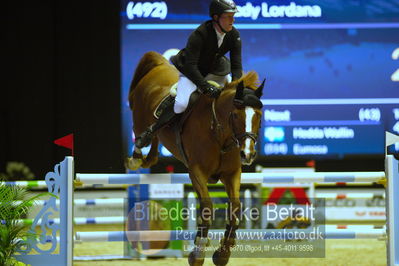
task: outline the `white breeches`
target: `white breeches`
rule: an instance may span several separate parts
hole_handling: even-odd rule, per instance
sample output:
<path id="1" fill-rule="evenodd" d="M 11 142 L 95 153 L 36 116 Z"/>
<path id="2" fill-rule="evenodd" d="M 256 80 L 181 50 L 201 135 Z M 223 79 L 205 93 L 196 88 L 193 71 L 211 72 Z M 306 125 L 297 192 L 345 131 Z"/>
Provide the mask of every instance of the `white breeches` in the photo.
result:
<path id="1" fill-rule="evenodd" d="M 177 94 L 175 98 L 174 111 L 176 114 L 184 112 L 188 105 L 190 96 L 197 88 L 195 84 L 185 76 L 181 75 L 178 82 L 177 89 Z M 219 76 L 212 74 L 208 74 L 205 78 L 205 80 L 212 80 L 216 82 L 222 87 L 224 86 L 225 82 L 231 82 L 232 79 L 230 74 L 229 74 L 225 76 Z"/>

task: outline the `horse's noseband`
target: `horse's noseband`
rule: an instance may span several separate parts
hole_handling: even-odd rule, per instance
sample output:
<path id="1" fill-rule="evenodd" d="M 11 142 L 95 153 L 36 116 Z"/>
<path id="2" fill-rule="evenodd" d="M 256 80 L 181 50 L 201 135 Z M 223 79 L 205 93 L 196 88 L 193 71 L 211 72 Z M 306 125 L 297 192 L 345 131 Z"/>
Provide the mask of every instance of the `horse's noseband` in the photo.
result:
<path id="1" fill-rule="evenodd" d="M 247 138 L 249 138 L 253 140 L 255 145 L 256 145 L 258 136 L 256 133 L 251 132 L 237 133 L 236 130 L 234 123 L 235 116 L 233 112 L 230 112 L 229 117 L 229 123 L 231 128 L 233 132 L 233 134 L 231 137 L 232 142 L 228 144 L 223 146 L 221 149 L 221 153 L 224 154 L 228 152 L 233 148 L 235 147 L 239 148 L 241 143 Z M 213 101 L 212 107 L 213 113 L 213 117 L 212 124 L 211 128 L 215 128 L 214 127 L 213 123 L 215 122 L 216 124 L 216 128 L 220 130 L 221 126 L 216 116 L 215 105 L 215 101 Z"/>
<path id="2" fill-rule="evenodd" d="M 234 136 L 237 140 L 238 142 L 242 142 L 244 139 L 249 138 L 253 140 L 256 145 L 257 141 L 257 137 L 258 137 L 256 133 L 248 132 L 244 132 L 246 133 L 238 134 L 239 135 L 235 134 L 234 135 Z"/>
<path id="3" fill-rule="evenodd" d="M 253 140 L 256 146 L 258 134 L 251 132 L 246 132 L 239 134 L 237 134 L 236 129 L 234 125 L 234 121 L 235 117 L 233 114 L 233 112 L 230 112 L 229 121 L 230 119 L 230 125 L 233 131 L 233 135 L 232 137 L 234 142 L 236 143 L 237 147 L 239 147 L 242 142 L 247 138 L 249 138 Z"/>

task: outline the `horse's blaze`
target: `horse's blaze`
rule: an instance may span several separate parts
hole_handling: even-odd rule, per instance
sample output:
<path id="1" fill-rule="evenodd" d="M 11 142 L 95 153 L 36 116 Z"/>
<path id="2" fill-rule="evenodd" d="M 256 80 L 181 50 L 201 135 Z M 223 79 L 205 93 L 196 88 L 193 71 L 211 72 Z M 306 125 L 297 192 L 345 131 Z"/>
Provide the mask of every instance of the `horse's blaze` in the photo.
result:
<path id="1" fill-rule="evenodd" d="M 245 156 L 246 157 L 241 159 L 245 159 L 249 164 L 253 161 L 255 152 L 255 146 L 253 140 L 250 138 L 246 138 L 244 144 L 242 151 L 244 152 Z M 245 107 L 245 122 L 246 132 L 253 132 L 253 122 L 256 114 L 255 110 L 251 107 Z"/>

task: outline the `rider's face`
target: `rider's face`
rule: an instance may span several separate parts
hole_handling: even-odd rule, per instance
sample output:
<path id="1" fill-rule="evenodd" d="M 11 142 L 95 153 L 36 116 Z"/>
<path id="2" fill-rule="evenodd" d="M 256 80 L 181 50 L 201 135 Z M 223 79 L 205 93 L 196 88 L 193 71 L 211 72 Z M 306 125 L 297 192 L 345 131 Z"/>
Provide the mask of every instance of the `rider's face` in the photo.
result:
<path id="1" fill-rule="evenodd" d="M 235 20 L 234 17 L 235 12 L 227 12 L 229 13 L 224 13 L 219 16 L 219 22 L 223 29 L 228 32 L 232 30 L 233 24 Z"/>

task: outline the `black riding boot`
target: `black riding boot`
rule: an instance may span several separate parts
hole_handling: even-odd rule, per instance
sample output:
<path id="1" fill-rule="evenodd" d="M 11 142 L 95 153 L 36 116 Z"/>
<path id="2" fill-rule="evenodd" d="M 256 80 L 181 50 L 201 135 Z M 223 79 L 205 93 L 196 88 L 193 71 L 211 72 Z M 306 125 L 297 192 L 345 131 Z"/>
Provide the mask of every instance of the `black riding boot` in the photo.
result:
<path id="1" fill-rule="evenodd" d="M 153 136 L 157 131 L 170 123 L 175 120 L 178 116 L 178 115 L 174 113 L 173 107 L 174 105 L 172 104 L 168 104 L 162 112 L 158 120 L 153 124 L 146 129 L 135 141 L 135 147 L 139 149 L 140 149 L 147 146 L 151 143 Z"/>

